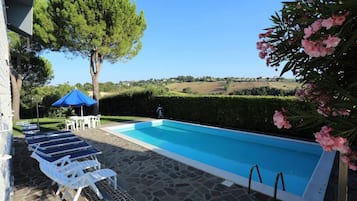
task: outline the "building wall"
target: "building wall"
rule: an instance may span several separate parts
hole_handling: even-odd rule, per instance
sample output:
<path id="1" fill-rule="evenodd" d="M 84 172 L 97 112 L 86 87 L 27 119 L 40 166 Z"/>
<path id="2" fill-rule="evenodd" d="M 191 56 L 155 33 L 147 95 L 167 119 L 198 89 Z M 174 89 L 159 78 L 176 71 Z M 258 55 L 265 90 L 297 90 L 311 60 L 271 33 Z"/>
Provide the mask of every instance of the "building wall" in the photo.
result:
<path id="1" fill-rule="evenodd" d="M 12 143 L 12 119 L 11 96 L 10 84 L 9 69 L 9 51 L 7 34 L 6 19 L 5 0 L 1 0 L 0 11 L 0 201 L 5 201 L 10 200 L 11 184 L 11 161 L 10 159 Z"/>

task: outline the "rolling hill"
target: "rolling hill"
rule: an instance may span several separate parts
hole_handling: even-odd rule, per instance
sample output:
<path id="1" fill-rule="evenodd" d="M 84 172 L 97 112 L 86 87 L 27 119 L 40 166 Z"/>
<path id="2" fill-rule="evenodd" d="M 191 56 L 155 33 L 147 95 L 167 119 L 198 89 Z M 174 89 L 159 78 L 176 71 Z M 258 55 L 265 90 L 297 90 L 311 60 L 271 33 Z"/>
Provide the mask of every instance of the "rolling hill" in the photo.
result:
<path id="1" fill-rule="evenodd" d="M 168 84 L 166 87 L 171 91 L 182 92 L 189 87 L 193 94 L 228 94 L 234 91 L 239 91 L 239 90 L 256 88 L 265 87 L 280 89 L 287 90 L 293 90 L 299 87 L 300 85 L 299 83 L 291 81 L 248 81 L 232 82 L 228 85 L 226 81 L 216 81 L 214 82 L 181 82 Z"/>

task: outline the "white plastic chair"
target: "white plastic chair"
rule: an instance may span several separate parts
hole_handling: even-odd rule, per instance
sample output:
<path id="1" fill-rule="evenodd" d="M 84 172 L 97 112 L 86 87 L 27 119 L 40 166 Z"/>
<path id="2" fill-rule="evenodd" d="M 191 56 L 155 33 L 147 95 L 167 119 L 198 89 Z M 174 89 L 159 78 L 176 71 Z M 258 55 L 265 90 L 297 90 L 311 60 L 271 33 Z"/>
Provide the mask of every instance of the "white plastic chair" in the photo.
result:
<path id="1" fill-rule="evenodd" d="M 73 120 L 65 119 L 65 124 L 66 130 L 75 130 L 75 122 Z"/>
<path id="2" fill-rule="evenodd" d="M 84 130 L 87 126 L 87 128 L 91 128 L 92 127 L 91 124 L 91 118 L 88 116 L 84 116 L 82 120 L 82 130 Z"/>
<path id="3" fill-rule="evenodd" d="M 72 116 L 70 117 L 69 117 L 72 122 L 73 120 L 74 126 L 74 130 L 80 130 L 82 126 L 82 121 L 81 117 L 77 116 Z"/>
<path id="4" fill-rule="evenodd" d="M 96 118 L 97 126 L 100 126 L 101 125 L 100 118 L 101 120 L 101 115 L 99 114 L 95 116 L 97 117 Z"/>

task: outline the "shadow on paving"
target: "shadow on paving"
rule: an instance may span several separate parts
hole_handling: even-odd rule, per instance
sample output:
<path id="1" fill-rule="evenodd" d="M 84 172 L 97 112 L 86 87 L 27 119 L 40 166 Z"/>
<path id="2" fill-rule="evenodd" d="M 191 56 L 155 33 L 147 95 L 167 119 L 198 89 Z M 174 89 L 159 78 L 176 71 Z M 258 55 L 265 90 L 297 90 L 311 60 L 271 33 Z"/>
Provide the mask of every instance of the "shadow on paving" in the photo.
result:
<path id="1" fill-rule="evenodd" d="M 30 201 L 34 200 L 45 201 L 56 201 L 61 200 L 60 195 L 56 195 L 57 185 L 53 185 L 51 180 L 42 173 L 39 168 L 38 163 L 36 160 L 30 157 L 30 153 L 27 148 L 27 144 L 25 143 L 23 138 L 14 138 L 14 142 L 13 144 L 15 152 L 13 159 L 13 168 L 14 183 L 12 199 L 14 201 Z M 104 198 L 102 201 L 134 201 L 134 199 L 128 194 L 120 189 L 116 190 L 109 186 L 106 181 L 101 181 L 96 183 L 98 187 L 102 193 Z M 95 194 L 90 188 L 86 188 L 81 192 L 81 196 L 78 201 L 99 201 L 98 197 Z"/>

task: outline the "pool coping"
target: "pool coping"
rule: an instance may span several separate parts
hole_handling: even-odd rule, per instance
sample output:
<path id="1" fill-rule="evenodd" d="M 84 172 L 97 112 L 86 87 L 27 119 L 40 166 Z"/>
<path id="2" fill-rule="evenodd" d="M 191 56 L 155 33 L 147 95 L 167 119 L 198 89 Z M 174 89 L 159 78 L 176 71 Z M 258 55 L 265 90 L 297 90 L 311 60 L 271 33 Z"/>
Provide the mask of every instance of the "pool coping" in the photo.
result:
<path id="1" fill-rule="evenodd" d="M 112 129 L 121 128 L 135 128 L 136 123 L 100 128 L 107 132 L 148 149 L 166 157 L 170 158 L 213 175 L 232 182 L 244 187 L 248 187 L 249 180 L 246 178 L 229 172 L 203 163 L 177 154 L 147 143 L 141 141 L 117 132 L 112 131 Z M 278 189 L 277 198 L 281 200 L 302 201 L 314 200 L 319 201 L 324 199 L 327 186 L 329 179 L 326 175 L 330 175 L 332 168 L 333 161 L 335 157 L 335 152 L 323 152 L 308 184 L 302 197 Z M 274 193 L 274 188 L 252 180 L 252 189 L 269 196 L 273 197 Z M 316 144 L 316 143 L 280 137 L 261 134 L 244 131 L 238 131 L 240 132 L 256 135 L 268 136 L 268 137 L 304 143 L 311 144 Z M 231 131 L 231 129 L 222 128 L 190 123 L 163 119 L 168 121 L 206 127 L 209 128 L 213 128 Z M 153 126 L 159 124 L 164 120 L 156 120 L 139 123 L 151 123 Z M 239 130 L 232 130 L 235 131 Z"/>

